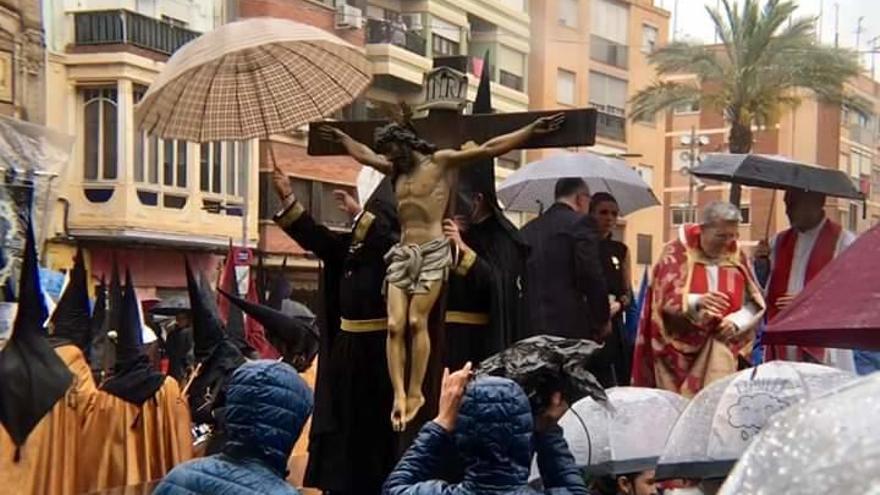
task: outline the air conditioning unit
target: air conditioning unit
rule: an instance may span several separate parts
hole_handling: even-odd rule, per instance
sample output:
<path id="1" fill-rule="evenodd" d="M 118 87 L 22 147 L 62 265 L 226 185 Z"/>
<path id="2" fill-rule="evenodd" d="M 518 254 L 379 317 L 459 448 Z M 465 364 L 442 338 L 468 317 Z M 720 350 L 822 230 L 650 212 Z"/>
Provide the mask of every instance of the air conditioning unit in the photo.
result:
<path id="1" fill-rule="evenodd" d="M 362 29 L 364 22 L 364 18 L 361 9 L 345 3 L 341 3 L 337 5 L 336 22 L 336 29 Z"/>

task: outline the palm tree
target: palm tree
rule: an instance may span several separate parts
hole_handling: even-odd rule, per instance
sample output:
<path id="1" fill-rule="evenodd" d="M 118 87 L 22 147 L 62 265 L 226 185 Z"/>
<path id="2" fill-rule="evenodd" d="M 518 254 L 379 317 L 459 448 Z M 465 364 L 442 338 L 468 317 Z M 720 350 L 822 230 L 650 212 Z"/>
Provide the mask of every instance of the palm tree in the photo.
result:
<path id="1" fill-rule="evenodd" d="M 699 45 L 687 42 L 674 42 L 652 54 L 649 60 L 654 64 L 661 79 L 637 93 L 631 100 L 631 120 L 650 119 L 654 114 L 684 104 L 699 102 L 701 106 L 720 110 L 729 124 L 729 150 L 733 153 L 750 153 L 753 141 L 753 126 L 759 127 L 773 122 L 783 108 L 799 104 L 794 88 L 808 88 L 827 101 L 844 103 L 843 83 L 860 73 L 860 66 L 853 51 L 817 44 L 815 33 L 816 18 L 792 18 L 797 6 L 793 1 L 767 0 L 762 9 L 759 0 L 745 0 L 741 7 L 738 3 L 722 0 L 722 9 L 707 8 L 721 42 L 717 45 Z M 695 81 L 662 80 L 662 76 L 672 74 L 694 74 Z M 735 184 L 731 190 L 731 202 L 739 204 L 740 188 Z"/>

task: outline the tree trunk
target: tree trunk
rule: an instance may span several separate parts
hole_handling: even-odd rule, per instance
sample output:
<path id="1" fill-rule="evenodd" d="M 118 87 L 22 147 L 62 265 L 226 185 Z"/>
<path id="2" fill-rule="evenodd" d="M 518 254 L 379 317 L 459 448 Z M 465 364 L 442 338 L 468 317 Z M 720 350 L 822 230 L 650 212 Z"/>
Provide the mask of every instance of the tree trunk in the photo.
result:
<path id="1" fill-rule="evenodd" d="M 753 136 L 750 124 L 741 124 L 738 118 L 733 118 L 732 125 L 729 134 L 729 152 L 739 154 L 745 154 L 751 151 Z M 729 202 L 739 207 L 741 203 L 741 185 L 732 183 Z"/>

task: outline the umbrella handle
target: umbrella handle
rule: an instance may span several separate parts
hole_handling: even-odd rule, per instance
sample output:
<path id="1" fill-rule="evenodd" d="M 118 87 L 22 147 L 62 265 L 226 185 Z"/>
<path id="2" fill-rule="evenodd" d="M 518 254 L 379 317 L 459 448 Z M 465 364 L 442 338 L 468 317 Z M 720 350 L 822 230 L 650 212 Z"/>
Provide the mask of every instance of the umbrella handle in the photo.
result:
<path id="1" fill-rule="evenodd" d="M 582 418 L 573 407 L 568 410 L 574 415 L 581 425 L 585 433 L 587 441 L 587 460 L 586 464 L 588 467 L 591 463 L 592 455 L 592 446 L 591 439 L 588 428 L 586 424 Z"/>
<path id="2" fill-rule="evenodd" d="M 764 239 L 765 241 L 769 240 L 770 228 L 772 219 L 774 215 L 775 210 L 776 198 L 776 190 L 772 190 L 771 197 L 770 210 L 768 214 L 764 235 Z"/>

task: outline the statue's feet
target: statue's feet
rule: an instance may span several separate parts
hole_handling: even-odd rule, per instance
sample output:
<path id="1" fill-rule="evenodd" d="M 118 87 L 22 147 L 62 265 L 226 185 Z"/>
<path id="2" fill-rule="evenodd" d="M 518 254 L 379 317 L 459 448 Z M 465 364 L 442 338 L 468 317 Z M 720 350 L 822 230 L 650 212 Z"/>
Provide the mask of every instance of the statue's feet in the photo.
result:
<path id="1" fill-rule="evenodd" d="M 391 423 L 393 431 L 398 432 L 402 432 L 405 430 L 407 421 L 406 418 L 406 404 L 407 402 L 405 396 L 395 397 L 391 414 Z"/>
<path id="2" fill-rule="evenodd" d="M 405 423 L 408 423 L 412 421 L 425 403 L 425 398 L 420 392 L 416 395 L 411 397 L 406 398 L 406 410 Z"/>

